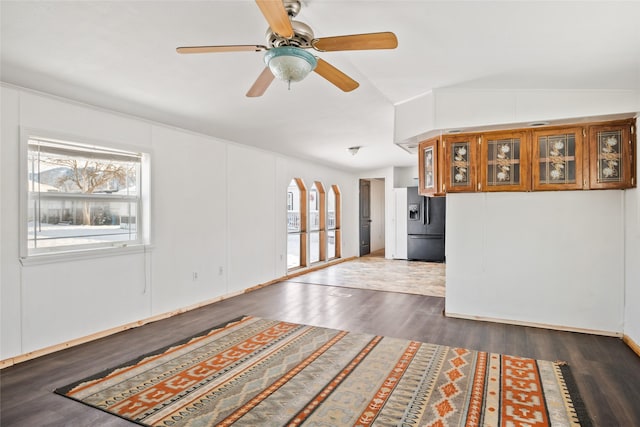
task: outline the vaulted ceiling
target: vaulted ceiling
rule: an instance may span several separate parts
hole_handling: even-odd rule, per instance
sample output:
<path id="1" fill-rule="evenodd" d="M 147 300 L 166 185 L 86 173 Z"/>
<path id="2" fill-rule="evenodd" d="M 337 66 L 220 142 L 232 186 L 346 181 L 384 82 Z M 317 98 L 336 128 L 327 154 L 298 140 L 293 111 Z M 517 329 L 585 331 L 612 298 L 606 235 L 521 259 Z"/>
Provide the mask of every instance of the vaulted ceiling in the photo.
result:
<path id="1" fill-rule="evenodd" d="M 400 45 L 394 50 L 332 52 L 314 53 L 358 81 L 361 87 L 345 94 L 315 73 L 288 89 L 286 83 L 275 80 L 261 98 L 248 98 L 244 96 L 265 66 L 259 51 L 189 55 L 177 55 L 175 47 L 189 45 L 265 44 L 266 20 L 253 0 L 169 1 L 1 1 L 1 76 L 2 81 L 234 141 L 350 170 L 415 165 L 416 158 L 394 144 L 394 106 L 439 88 L 546 89 L 640 89 L 640 2 L 588 1 L 437 1 L 303 0 L 301 12 L 296 19 L 312 26 L 316 37 L 388 31 L 396 33 Z M 350 146 L 363 146 L 355 157 L 346 152 Z"/>

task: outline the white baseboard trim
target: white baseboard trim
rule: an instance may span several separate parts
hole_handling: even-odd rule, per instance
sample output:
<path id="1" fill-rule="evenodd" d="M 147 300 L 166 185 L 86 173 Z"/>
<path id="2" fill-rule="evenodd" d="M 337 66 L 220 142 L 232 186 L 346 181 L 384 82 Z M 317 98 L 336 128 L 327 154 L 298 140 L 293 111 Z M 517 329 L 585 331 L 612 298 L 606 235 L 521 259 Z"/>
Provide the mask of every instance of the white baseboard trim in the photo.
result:
<path id="1" fill-rule="evenodd" d="M 620 332 L 606 331 L 572 327 L 568 326 L 556 325 L 533 322 L 486 317 L 469 315 L 444 311 L 444 315 L 448 317 L 472 320 L 497 323 L 540 328 L 554 330 L 562 331 L 583 333 L 595 335 L 608 336 L 622 338 L 623 334 Z"/>

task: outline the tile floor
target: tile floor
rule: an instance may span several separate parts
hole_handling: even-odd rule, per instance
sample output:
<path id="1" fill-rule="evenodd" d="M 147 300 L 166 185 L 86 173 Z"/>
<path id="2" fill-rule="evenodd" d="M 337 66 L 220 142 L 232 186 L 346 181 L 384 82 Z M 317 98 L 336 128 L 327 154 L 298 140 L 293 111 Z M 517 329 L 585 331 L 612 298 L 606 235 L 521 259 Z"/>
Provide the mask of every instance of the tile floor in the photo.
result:
<path id="1" fill-rule="evenodd" d="M 415 294 L 441 297 L 445 297 L 445 264 L 428 262 L 385 259 L 379 252 L 372 254 L 295 277 L 289 280 L 293 282 L 337 286 L 348 288 L 354 288 Z"/>

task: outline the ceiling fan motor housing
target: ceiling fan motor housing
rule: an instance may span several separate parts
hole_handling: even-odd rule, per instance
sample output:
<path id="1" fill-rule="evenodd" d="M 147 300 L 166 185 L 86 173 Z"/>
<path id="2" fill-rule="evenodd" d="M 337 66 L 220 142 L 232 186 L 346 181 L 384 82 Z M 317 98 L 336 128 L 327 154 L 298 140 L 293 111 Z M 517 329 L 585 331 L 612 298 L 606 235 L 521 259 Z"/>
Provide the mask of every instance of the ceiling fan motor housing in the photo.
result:
<path id="1" fill-rule="evenodd" d="M 314 38 L 313 30 L 307 24 L 297 21 L 292 20 L 291 23 L 294 33 L 294 35 L 290 38 L 286 38 L 279 35 L 274 32 L 269 28 L 266 33 L 267 44 L 271 47 L 294 46 L 304 48 L 309 48 L 313 47 L 311 43 Z"/>

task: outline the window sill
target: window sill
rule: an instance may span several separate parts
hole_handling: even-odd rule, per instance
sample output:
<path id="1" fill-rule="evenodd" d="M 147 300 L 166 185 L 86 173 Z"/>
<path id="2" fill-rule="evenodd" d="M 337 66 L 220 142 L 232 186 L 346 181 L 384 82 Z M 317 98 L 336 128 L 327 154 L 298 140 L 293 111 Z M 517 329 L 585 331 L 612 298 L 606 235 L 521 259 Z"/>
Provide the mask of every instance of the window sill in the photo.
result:
<path id="1" fill-rule="evenodd" d="M 31 255 L 27 257 L 20 258 L 20 262 L 22 266 L 30 266 L 54 263 L 66 262 L 90 259 L 145 253 L 153 249 L 153 245 L 137 244 L 125 246 L 104 248 L 89 249 L 43 254 Z"/>

